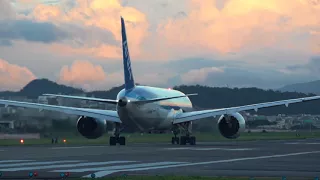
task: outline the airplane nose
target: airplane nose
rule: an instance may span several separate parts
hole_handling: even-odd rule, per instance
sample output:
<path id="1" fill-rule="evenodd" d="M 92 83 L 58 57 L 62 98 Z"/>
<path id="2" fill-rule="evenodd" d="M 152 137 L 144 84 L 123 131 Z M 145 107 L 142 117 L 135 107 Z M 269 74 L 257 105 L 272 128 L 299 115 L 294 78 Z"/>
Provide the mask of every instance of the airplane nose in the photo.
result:
<path id="1" fill-rule="evenodd" d="M 126 98 L 122 98 L 124 99 L 120 99 L 118 102 L 118 106 L 122 107 L 126 106 L 128 101 L 127 100 Z"/>

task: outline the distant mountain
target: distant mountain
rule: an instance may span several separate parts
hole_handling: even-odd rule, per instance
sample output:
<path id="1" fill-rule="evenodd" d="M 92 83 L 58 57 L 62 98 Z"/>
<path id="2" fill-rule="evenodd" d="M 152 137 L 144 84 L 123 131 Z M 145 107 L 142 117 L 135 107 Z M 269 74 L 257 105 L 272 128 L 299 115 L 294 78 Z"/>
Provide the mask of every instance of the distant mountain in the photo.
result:
<path id="1" fill-rule="evenodd" d="M 32 98 L 36 98 L 40 95 L 47 93 L 54 93 L 58 94 L 59 93 L 64 94 L 68 94 L 83 93 L 84 91 L 80 89 L 75 88 L 64 85 L 61 85 L 51 81 L 47 79 L 36 79 L 27 84 L 24 88 L 19 91 L 20 95 L 26 96 Z"/>
<path id="2" fill-rule="evenodd" d="M 197 85 L 192 86 L 181 85 L 172 88 L 185 93 L 198 93 L 198 96 L 191 96 L 190 98 L 194 107 L 201 109 L 206 109 L 221 108 L 245 105 L 266 102 L 289 99 L 294 98 L 298 98 L 315 95 L 316 94 L 308 94 L 293 92 L 285 92 L 270 90 L 264 90 L 256 88 L 237 88 L 215 87 L 209 87 Z M 39 79 L 29 82 L 20 92 L 0 92 L 0 97 L 9 96 L 25 96 L 36 99 L 39 96 L 45 93 L 50 93 L 57 94 L 59 93 L 68 95 L 72 94 L 85 93 L 89 96 L 93 96 L 99 98 L 116 99 L 117 93 L 125 87 L 123 86 L 114 87 L 107 91 L 102 91 L 84 92 L 83 90 L 55 83 L 46 79 Z M 320 114 L 320 100 L 294 104 L 287 108 L 284 106 L 272 107 L 259 110 L 258 113 L 262 115 L 292 114 Z"/>
<path id="3" fill-rule="evenodd" d="M 306 94 L 311 93 L 315 94 L 320 95 L 320 80 L 315 81 L 303 83 L 299 83 L 295 84 L 287 85 L 279 89 L 280 91 L 285 92 L 299 92 L 304 93 Z"/>
<path id="4" fill-rule="evenodd" d="M 24 96 L 30 98 L 35 99 L 39 96 L 46 93 L 52 93 L 56 94 L 60 93 L 63 94 L 70 94 L 81 93 L 85 92 L 83 90 L 67 86 L 58 84 L 47 79 L 37 79 L 30 82 L 23 88 L 20 91 L 16 92 L 4 91 L 6 92 L 0 92 L 0 96 L 2 97 L 17 96 Z"/>

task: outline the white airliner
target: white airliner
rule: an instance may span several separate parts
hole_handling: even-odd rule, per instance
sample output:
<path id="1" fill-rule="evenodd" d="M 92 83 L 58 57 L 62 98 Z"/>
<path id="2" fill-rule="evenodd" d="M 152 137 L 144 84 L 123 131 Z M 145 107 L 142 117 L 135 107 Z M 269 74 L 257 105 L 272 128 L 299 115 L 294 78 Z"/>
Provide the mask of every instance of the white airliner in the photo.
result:
<path id="1" fill-rule="evenodd" d="M 223 137 L 231 139 L 239 137 L 240 133 L 245 130 L 245 118 L 238 112 L 248 110 L 253 110 L 257 111 L 261 108 L 283 105 L 287 106 L 292 103 L 297 103 L 312 100 L 320 99 L 320 96 L 309 97 L 285 100 L 255 104 L 226 108 L 197 111 L 193 110 L 191 100 L 187 97 L 195 94 L 185 94 L 177 90 L 167 89 L 145 86 L 139 86 L 135 85 L 130 59 L 126 34 L 124 19 L 121 16 L 121 23 L 124 73 L 125 88 L 118 93 L 116 100 L 95 98 L 64 95 L 46 94 L 44 95 L 59 97 L 94 101 L 114 104 L 118 107 L 116 111 L 84 108 L 79 108 L 41 104 L 6 100 L 0 100 L 0 104 L 22 107 L 33 108 L 44 110 L 56 111 L 79 116 L 76 126 L 78 131 L 85 137 L 91 139 L 95 139 L 101 137 L 106 131 L 106 121 L 111 122 L 115 124 L 114 135 L 110 137 L 109 142 L 111 146 L 116 144 L 125 145 L 125 137 L 120 136 L 120 126 L 123 122 L 128 121 L 134 122 L 137 126 L 143 130 L 149 130 L 154 129 L 161 130 L 170 129 L 173 131 L 172 144 L 179 144 L 184 145 L 188 143 L 192 145 L 196 145 L 196 138 L 192 135 L 192 121 L 199 120 L 205 118 L 220 116 L 217 122 L 217 127 Z M 177 137 L 180 129 L 184 130 L 184 135 L 179 138 Z"/>

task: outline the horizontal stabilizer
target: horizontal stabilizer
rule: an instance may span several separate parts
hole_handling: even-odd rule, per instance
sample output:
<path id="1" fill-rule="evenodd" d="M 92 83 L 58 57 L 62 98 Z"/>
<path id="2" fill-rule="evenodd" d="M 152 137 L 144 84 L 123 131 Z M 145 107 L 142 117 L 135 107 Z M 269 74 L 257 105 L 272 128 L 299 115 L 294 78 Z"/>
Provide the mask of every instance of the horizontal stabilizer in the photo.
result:
<path id="1" fill-rule="evenodd" d="M 169 97 L 159 98 L 152 99 L 148 100 L 144 100 L 134 101 L 131 103 L 141 104 L 150 103 L 159 101 L 173 99 L 178 98 L 192 96 L 197 95 L 199 94 L 195 93 L 193 94 L 189 94 L 178 96 Z"/>
<path id="2" fill-rule="evenodd" d="M 42 94 L 45 96 L 57 97 L 68 98 L 72 99 L 85 100 L 101 102 L 113 104 L 117 104 L 118 102 L 118 100 L 107 99 L 97 98 L 88 97 L 78 96 L 63 95 L 53 94 Z M 180 96 L 166 97 L 162 98 L 158 98 L 147 100 L 130 101 L 133 103 L 137 103 L 142 104 L 154 102 L 165 100 L 173 99 L 178 98 L 190 96 L 197 95 L 199 95 L 195 93 L 193 94 L 188 94 Z"/>
<path id="3" fill-rule="evenodd" d="M 93 101 L 102 102 L 113 104 L 117 104 L 117 102 L 119 101 L 110 99 L 94 98 L 90 97 L 76 96 L 65 95 L 51 94 L 42 94 L 45 96 L 57 97 L 68 98 L 72 99 L 85 100 Z"/>

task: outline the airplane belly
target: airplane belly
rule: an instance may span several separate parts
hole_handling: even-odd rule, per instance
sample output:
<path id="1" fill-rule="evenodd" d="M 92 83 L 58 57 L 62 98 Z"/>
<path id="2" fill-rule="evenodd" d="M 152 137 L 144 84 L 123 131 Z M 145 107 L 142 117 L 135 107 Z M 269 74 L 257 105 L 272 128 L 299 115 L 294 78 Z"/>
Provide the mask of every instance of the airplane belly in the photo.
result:
<path id="1" fill-rule="evenodd" d="M 160 124 L 159 123 L 158 128 L 165 129 L 171 128 L 172 127 L 172 123 L 176 114 L 181 113 L 182 113 L 182 110 L 175 110 L 173 109 L 169 110 L 169 111 L 164 109 L 163 112 L 162 120 Z"/>
<path id="2" fill-rule="evenodd" d="M 140 130 L 144 131 L 154 129 L 170 129 L 172 125 L 173 119 L 173 115 L 178 111 L 165 109 L 159 106 L 153 104 L 149 104 L 140 106 L 132 105 L 132 104 L 122 109 L 122 114 L 126 114 L 122 116 L 125 117 L 131 121 L 138 126 Z"/>
<path id="3" fill-rule="evenodd" d="M 130 106 L 128 113 L 132 120 L 133 121 L 143 128 L 144 130 L 153 129 L 161 122 L 161 118 L 159 118 L 159 114 L 158 110 L 153 107 L 148 106 L 144 105 L 145 106 Z"/>

